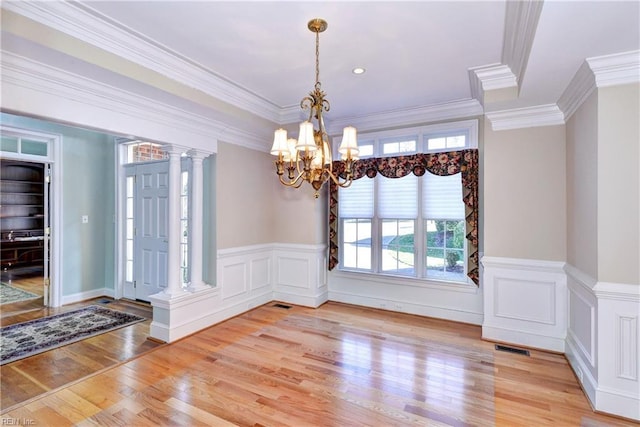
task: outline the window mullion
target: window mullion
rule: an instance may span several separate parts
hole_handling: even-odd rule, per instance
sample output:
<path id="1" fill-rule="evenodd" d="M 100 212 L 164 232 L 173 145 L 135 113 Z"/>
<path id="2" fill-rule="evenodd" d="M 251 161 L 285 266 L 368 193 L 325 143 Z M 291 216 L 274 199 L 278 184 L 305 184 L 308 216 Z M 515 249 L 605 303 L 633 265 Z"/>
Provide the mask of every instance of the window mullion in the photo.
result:
<path id="1" fill-rule="evenodd" d="M 378 177 L 374 178 L 365 178 L 368 179 L 374 179 L 374 214 L 372 220 L 372 270 L 376 273 L 381 273 L 381 263 L 382 239 L 381 240 L 382 228 L 378 215 L 379 208 L 378 197 L 379 193 L 378 188 Z"/>
<path id="2" fill-rule="evenodd" d="M 414 236 L 415 268 L 417 278 L 425 278 L 425 252 L 424 229 L 424 220 L 422 214 L 422 204 L 423 190 L 422 192 L 423 180 L 421 176 L 418 180 L 417 203 L 417 213 Z"/>

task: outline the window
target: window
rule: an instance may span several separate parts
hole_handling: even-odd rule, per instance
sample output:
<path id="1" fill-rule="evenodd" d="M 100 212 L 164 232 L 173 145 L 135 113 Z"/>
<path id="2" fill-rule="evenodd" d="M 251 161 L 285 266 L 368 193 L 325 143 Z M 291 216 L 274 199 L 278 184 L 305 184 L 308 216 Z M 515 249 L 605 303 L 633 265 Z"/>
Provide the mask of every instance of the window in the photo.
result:
<path id="1" fill-rule="evenodd" d="M 465 207 L 462 198 L 461 174 L 438 176 L 427 171 L 421 178 L 410 174 L 400 178 L 386 178 L 379 174 L 373 179 L 364 177 L 354 181 L 349 188 L 338 190 L 338 211 L 340 270 L 353 271 L 453 282 L 467 283 L 466 268 Z M 443 152 L 476 147 L 477 121 L 468 121 L 455 124 L 449 124 L 376 135 L 371 139 L 362 139 L 360 158 L 373 157 L 389 157 L 414 154 L 420 152 Z"/>
<path id="2" fill-rule="evenodd" d="M 133 282 L 134 278 L 134 246 L 135 224 L 134 220 L 135 186 L 135 176 L 126 176 L 125 213 L 125 218 L 126 222 L 125 227 L 125 280 L 128 282 Z"/>
<path id="3" fill-rule="evenodd" d="M 126 145 L 126 163 L 135 163 L 159 160 L 163 160 L 168 158 L 166 153 L 161 145 L 155 143 L 139 141 L 134 141 Z"/>
<path id="4" fill-rule="evenodd" d="M 181 192 L 180 199 L 181 203 L 180 224 L 180 266 L 182 285 L 184 286 L 188 285 L 190 281 L 189 260 L 189 204 L 190 200 L 189 195 L 189 171 L 181 171 Z"/>

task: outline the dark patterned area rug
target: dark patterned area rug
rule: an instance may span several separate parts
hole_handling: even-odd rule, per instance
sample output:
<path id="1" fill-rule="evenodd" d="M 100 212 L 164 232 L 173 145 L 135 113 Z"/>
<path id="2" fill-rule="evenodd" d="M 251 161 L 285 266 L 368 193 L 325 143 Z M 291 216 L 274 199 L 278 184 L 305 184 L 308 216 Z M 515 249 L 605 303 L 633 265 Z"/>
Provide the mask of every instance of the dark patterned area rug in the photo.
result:
<path id="1" fill-rule="evenodd" d="M 12 325 L 0 328 L 0 365 L 4 364 L 37 354 L 90 337 L 145 320 L 143 317 L 98 306 L 89 306 L 81 309 Z"/>
<path id="2" fill-rule="evenodd" d="M 26 291 L 4 283 L 0 283 L 0 305 L 33 299 L 38 298 L 39 295 Z"/>

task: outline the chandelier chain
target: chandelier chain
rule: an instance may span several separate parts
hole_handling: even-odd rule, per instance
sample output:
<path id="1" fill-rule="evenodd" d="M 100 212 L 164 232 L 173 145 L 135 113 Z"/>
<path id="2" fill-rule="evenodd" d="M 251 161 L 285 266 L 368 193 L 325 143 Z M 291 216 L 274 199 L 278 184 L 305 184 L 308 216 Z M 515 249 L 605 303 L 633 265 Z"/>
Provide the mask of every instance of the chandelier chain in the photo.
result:
<path id="1" fill-rule="evenodd" d="M 316 74 L 315 78 L 316 82 L 316 87 L 320 88 L 319 73 L 319 33 L 320 32 L 316 31 L 316 64 L 315 62 L 316 70 Z"/>

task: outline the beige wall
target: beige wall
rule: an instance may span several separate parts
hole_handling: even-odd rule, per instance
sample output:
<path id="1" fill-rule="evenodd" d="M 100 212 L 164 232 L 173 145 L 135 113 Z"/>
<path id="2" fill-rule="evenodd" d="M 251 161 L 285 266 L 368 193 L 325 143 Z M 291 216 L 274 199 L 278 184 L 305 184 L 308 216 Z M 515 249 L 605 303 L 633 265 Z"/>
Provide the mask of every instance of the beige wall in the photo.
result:
<path id="1" fill-rule="evenodd" d="M 640 284 L 640 131 L 639 127 L 640 107 L 640 84 L 632 84 L 620 86 L 603 88 L 598 90 L 598 220 L 598 281 Z"/>
<path id="2" fill-rule="evenodd" d="M 598 91 L 594 91 L 571 117 L 566 125 L 567 143 L 567 262 L 595 279 L 598 277 L 597 212 L 598 199 L 597 194 L 598 135 Z"/>
<path id="3" fill-rule="evenodd" d="M 326 236 L 327 224 L 327 193 L 328 184 L 324 185 L 320 192 L 320 197 L 316 200 L 314 189 L 306 182 L 298 189 L 286 187 L 277 180 L 275 171 L 271 171 L 269 178 L 273 180 L 274 192 L 273 201 L 275 205 L 276 215 L 274 230 L 277 243 L 302 244 L 322 244 L 328 241 Z"/>
<path id="4" fill-rule="evenodd" d="M 275 178 L 271 157 L 268 153 L 258 151 L 235 145 L 219 142 L 216 158 L 216 203 L 217 209 L 216 216 L 217 249 L 224 249 L 243 246 L 271 243 L 278 241 L 274 226 L 273 184 L 271 180 Z"/>
<path id="5" fill-rule="evenodd" d="M 565 126 L 552 126 L 493 132 L 490 123 L 486 123 L 484 131 L 484 161 L 482 168 L 484 187 L 484 255 L 489 256 L 543 260 L 562 261 L 566 260 L 565 133 Z"/>
<path id="6" fill-rule="evenodd" d="M 244 246 L 275 243 L 304 244 L 315 244 L 326 243 L 326 220 L 327 199 L 325 186 L 319 199 L 315 199 L 313 189 L 306 182 L 301 188 L 295 189 L 286 187 L 279 183 L 275 170 L 274 157 L 268 153 L 220 142 L 218 146 L 216 161 L 217 250 Z"/>

